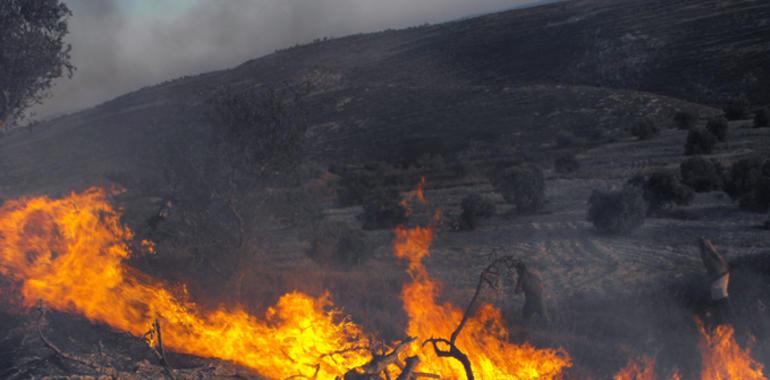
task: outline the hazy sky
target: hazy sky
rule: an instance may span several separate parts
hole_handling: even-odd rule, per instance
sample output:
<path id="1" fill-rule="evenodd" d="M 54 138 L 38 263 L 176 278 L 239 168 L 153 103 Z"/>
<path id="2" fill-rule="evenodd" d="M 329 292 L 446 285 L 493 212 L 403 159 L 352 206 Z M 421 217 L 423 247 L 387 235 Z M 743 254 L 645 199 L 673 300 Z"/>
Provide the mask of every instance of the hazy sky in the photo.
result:
<path id="1" fill-rule="evenodd" d="M 78 68 L 72 79 L 60 79 L 46 103 L 33 111 L 41 118 L 98 104 L 121 94 L 175 77 L 231 67 L 281 48 L 325 36 L 343 36 L 348 34 L 445 21 L 471 15 L 496 11 L 538 2 L 534 0 L 64 0 L 72 10 L 69 41 L 72 45 L 72 61 Z"/>

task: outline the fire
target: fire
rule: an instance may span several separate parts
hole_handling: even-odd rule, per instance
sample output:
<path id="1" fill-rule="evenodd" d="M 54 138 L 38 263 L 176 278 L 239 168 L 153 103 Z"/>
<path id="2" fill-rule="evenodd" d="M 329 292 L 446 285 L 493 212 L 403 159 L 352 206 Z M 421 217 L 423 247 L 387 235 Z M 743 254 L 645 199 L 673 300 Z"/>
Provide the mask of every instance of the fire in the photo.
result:
<path id="1" fill-rule="evenodd" d="M 470 358 L 475 376 L 481 379 L 553 379 L 560 375 L 564 368 L 571 366 L 571 360 L 564 350 L 548 349 L 539 349 L 527 344 L 518 345 L 509 342 L 508 332 L 504 324 L 501 311 L 492 305 L 486 304 L 481 306 L 475 316 L 470 319 L 455 343 Z M 409 228 L 401 227 L 396 229 L 396 238 L 393 249 L 395 256 L 408 261 L 408 271 L 413 281 L 403 287 L 401 296 L 409 321 L 406 335 L 418 337 L 418 343 L 433 337 L 449 337 L 462 318 L 463 311 L 450 303 L 438 304 L 437 299 L 441 286 L 430 278 L 422 261 L 429 256 L 429 250 L 433 237 L 434 227 L 421 227 Z M 435 374 L 447 379 L 465 379 L 465 374 L 461 364 L 452 359 L 437 357 L 432 347 L 416 343 L 409 355 L 417 355 L 421 358 L 420 371 Z"/>
<path id="2" fill-rule="evenodd" d="M 79 194 L 73 194 L 58 200 L 40 197 L 9 201 L 0 208 L 0 275 L 12 280 L 20 289 L 22 306 L 32 307 L 41 299 L 48 307 L 62 311 L 82 314 L 90 320 L 139 336 L 148 331 L 155 317 L 160 319 L 166 346 L 178 352 L 229 360 L 249 367 L 270 378 L 284 378 L 296 375 L 311 376 L 317 372 L 319 378 L 332 378 L 367 362 L 370 354 L 354 348 L 367 345 L 362 329 L 340 315 L 332 306 L 328 296 L 316 298 L 296 292 L 285 294 L 261 319 L 239 309 L 204 312 L 186 299 L 183 291 L 172 291 L 159 282 L 142 275 L 122 262 L 129 257 L 129 243 L 133 233 L 119 222 L 119 214 L 107 203 L 105 191 L 98 189 L 91 189 Z"/>
<path id="3" fill-rule="evenodd" d="M 701 380 L 751 380 L 766 379 L 763 373 L 763 365 L 755 360 L 751 355 L 750 348 L 743 349 L 736 342 L 734 336 L 734 327 L 727 325 L 717 326 L 712 332 L 708 332 L 701 322 L 697 321 L 699 331 L 701 335 L 699 346 L 702 357 L 702 365 Z"/>
<path id="4" fill-rule="evenodd" d="M 615 380 L 655 380 L 655 360 L 649 356 L 645 356 L 639 361 L 635 360 L 631 360 L 626 367 L 616 374 L 613 378 Z"/>
<path id="5" fill-rule="evenodd" d="M 766 379 L 763 373 L 763 365 L 755 360 L 751 355 L 750 349 L 742 349 L 734 339 L 734 327 L 727 325 L 719 325 L 709 333 L 700 320 L 696 320 L 697 325 L 701 338 L 699 345 L 702 361 L 701 380 L 762 380 Z M 633 360 L 622 370 L 614 376 L 614 380 L 655 380 L 655 360 L 646 356 L 639 362 Z M 681 380 L 681 373 L 675 369 L 668 380 Z"/>

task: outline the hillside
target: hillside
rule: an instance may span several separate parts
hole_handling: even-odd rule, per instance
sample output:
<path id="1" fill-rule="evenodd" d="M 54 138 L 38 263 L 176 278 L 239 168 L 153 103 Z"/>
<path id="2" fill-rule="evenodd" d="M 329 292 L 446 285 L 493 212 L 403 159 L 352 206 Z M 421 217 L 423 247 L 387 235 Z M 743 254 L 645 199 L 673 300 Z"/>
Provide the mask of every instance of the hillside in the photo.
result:
<path id="1" fill-rule="evenodd" d="M 0 138 L 0 161 L 5 169 L 0 194 L 13 194 L 29 190 L 59 191 L 100 181 L 107 175 L 127 172 L 130 177 L 154 177 L 165 146 L 203 140 L 207 126 L 205 102 L 221 87 L 233 84 L 311 81 L 314 91 L 309 99 L 313 127 L 307 148 L 308 155 L 325 160 L 387 159 L 395 152 L 369 148 L 384 140 L 393 143 L 411 139 L 446 140 L 445 149 L 454 150 L 457 141 L 488 138 L 506 133 L 515 134 L 532 146 L 548 145 L 554 130 L 586 127 L 620 132 L 642 116 L 668 120 L 675 109 L 697 109 L 697 104 L 720 106 L 729 98 L 744 94 L 755 104 L 770 104 L 770 55 L 768 49 L 770 6 L 763 2 L 597 0 L 563 2 L 430 26 L 345 37 L 282 50 L 228 70 L 182 78 L 137 91 L 88 110 L 63 117 Z"/>

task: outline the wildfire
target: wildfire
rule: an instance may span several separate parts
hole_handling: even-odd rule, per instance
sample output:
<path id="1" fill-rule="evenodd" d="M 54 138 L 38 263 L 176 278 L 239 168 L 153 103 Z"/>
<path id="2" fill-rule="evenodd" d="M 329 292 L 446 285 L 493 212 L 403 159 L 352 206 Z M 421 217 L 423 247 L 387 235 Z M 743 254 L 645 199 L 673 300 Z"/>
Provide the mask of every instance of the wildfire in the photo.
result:
<path id="1" fill-rule="evenodd" d="M 160 318 L 166 346 L 176 351 L 232 361 L 252 368 L 269 378 L 284 378 L 295 375 L 311 376 L 317 371 L 319 378 L 332 378 L 368 361 L 369 353 L 350 349 L 367 344 L 362 330 L 334 310 L 327 296 L 316 298 L 296 292 L 286 294 L 260 319 L 241 310 L 217 310 L 213 312 L 203 312 L 185 298 L 184 292 L 172 292 L 160 283 L 140 274 L 123 263 L 129 255 L 128 241 L 132 238 L 132 232 L 120 224 L 118 213 L 107 203 L 105 191 L 98 189 L 92 189 L 57 200 L 41 197 L 9 201 L 0 208 L 0 275 L 13 280 L 20 289 L 22 305 L 32 307 L 40 300 L 53 309 L 82 314 L 90 320 L 139 336 L 148 331 L 154 318 Z"/>
<path id="2" fill-rule="evenodd" d="M 751 355 L 750 348 L 743 349 L 736 342 L 734 336 L 734 327 L 727 325 L 717 326 L 712 332 L 708 332 L 701 322 L 697 321 L 699 331 L 701 335 L 699 346 L 702 357 L 702 365 L 701 380 L 751 380 L 766 379 L 763 373 L 763 365 L 755 360 Z"/>
<path id="3" fill-rule="evenodd" d="M 613 377 L 614 380 L 655 380 L 655 360 L 649 356 L 645 356 L 639 361 L 635 360 L 631 360 L 628 365 Z"/>
<path id="4" fill-rule="evenodd" d="M 465 373 L 461 364 L 451 359 L 437 357 L 432 347 L 418 344 L 426 339 L 434 337 L 449 337 L 462 318 L 463 311 L 450 303 L 438 304 L 437 299 L 440 289 L 439 284 L 431 279 L 422 261 L 431 254 L 429 249 L 433 239 L 434 227 L 418 227 L 410 228 L 400 227 L 395 230 L 396 238 L 393 249 L 395 256 L 408 261 L 408 271 L 413 281 L 403 287 L 401 296 L 409 321 L 407 328 L 407 335 L 419 338 L 417 343 L 413 346 L 410 355 L 418 355 L 421 359 L 420 371 L 439 375 L 446 379 L 465 379 Z M 536 348 L 526 343 L 519 345 L 509 342 L 508 332 L 504 324 L 501 311 L 492 305 L 487 304 L 480 306 L 478 311 L 468 322 L 455 343 L 470 358 L 474 374 L 481 379 L 553 379 L 560 375 L 564 368 L 571 366 L 571 361 L 568 355 L 562 350 Z M 417 194 L 423 194 L 420 186 Z"/>
<path id="5" fill-rule="evenodd" d="M 231 361 L 251 368 L 269 378 L 334 378 L 369 361 L 368 341 L 361 327 L 344 318 L 331 302 L 328 294 L 316 298 L 297 292 L 287 293 L 260 318 L 241 309 L 205 311 L 189 300 L 183 288 L 178 290 L 141 274 L 123 262 L 130 256 L 129 244 L 134 234 L 120 223 L 120 215 L 109 203 L 104 190 L 93 188 L 79 194 L 75 193 L 61 199 L 38 197 L 9 201 L 0 207 L 0 274 L 16 288 L 21 306 L 32 307 L 42 300 L 49 308 L 83 315 L 91 321 L 103 323 L 138 337 L 144 336 L 156 318 L 163 327 L 164 344 L 174 351 Z M 395 257 L 407 261 L 411 281 L 403 286 L 401 297 L 409 320 L 406 335 L 417 338 L 406 354 L 420 356 L 419 372 L 439 375 L 445 379 L 464 379 L 466 373 L 458 361 L 437 356 L 432 347 L 420 344 L 428 338 L 448 338 L 462 320 L 462 309 L 448 303 L 437 303 L 441 286 L 430 277 L 423 262 L 429 255 L 435 227 L 396 228 L 393 249 Z M 563 349 L 541 349 L 528 344 L 511 344 L 500 310 L 492 305 L 483 303 L 469 319 L 455 343 L 470 359 L 475 376 L 480 379 L 555 379 L 572 364 L 569 356 Z M 699 346 L 703 360 L 702 380 L 764 379 L 763 366 L 752 358 L 750 350 L 742 348 L 736 343 L 732 326 L 719 326 L 710 332 L 698 321 L 701 340 Z M 653 380 L 655 375 L 655 360 L 645 356 L 641 361 L 634 361 L 614 376 L 615 380 Z M 408 194 L 410 199 L 424 202 L 423 181 L 417 191 Z M 142 240 L 144 250 L 154 252 L 154 244 Z M 676 371 L 669 379 L 680 379 Z"/>

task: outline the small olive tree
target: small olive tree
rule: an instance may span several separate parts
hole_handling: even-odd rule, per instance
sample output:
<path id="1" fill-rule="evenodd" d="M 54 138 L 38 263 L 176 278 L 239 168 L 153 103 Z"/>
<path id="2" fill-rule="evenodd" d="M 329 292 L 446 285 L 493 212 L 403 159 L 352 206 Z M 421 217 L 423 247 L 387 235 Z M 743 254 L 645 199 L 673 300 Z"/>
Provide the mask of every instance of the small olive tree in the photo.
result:
<path id="1" fill-rule="evenodd" d="M 723 189 L 723 170 L 721 164 L 713 160 L 709 160 L 699 156 L 695 156 L 684 161 L 680 165 L 680 174 L 682 179 L 682 183 L 692 188 L 697 192 L 705 192 L 719 190 Z"/>
<path id="2" fill-rule="evenodd" d="M 685 147 L 685 154 L 688 155 L 711 154 L 715 145 L 717 144 L 717 137 L 709 131 L 703 128 L 696 128 L 690 130 L 687 136 Z"/>
<path id="3" fill-rule="evenodd" d="M 643 225 L 645 217 L 647 213 L 647 207 L 643 195 L 642 190 L 637 187 L 627 185 L 622 190 L 616 191 L 603 191 L 595 190 L 589 199 L 589 207 L 587 215 L 587 220 L 592 223 L 599 231 L 610 234 L 622 234 L 627 233 Z"/>
<path id="4" fill-rule="evenodd" d="M 687 205 L 694 199 L 694 193 L 691 188 L 683 184 L 677 176 L 673 173 L 665 171 L 661 171 L 651 174 L 645 181 L 642 188 L 645 199 L 648 203 L 650 211 L 655 211 L 663 209 L 670 208 L 675 205 Z"/>
<path id="5" fill-rule="evenodd" d="M 506 201 L 514 204 L 519 213 L 530 213 L 538 211 L 544 205 L 545 199 L 545 179 L 541 169 L 533 164 L 524 164 L 502 170 L 498 175 L 495 182 L 497 190 L 500 192 Z"/>
<path id="6" fill-rule="evenodd" d="M 472 194 L 463 198 L 461 202 L 461 207 L 462 211 L 459 222 L 459 228 L 462 230 L 472 230 L 477 227 L 481 219 L 488 218 L 495 214 L 495 204 L 489 199 L 478 194 Z"/>

